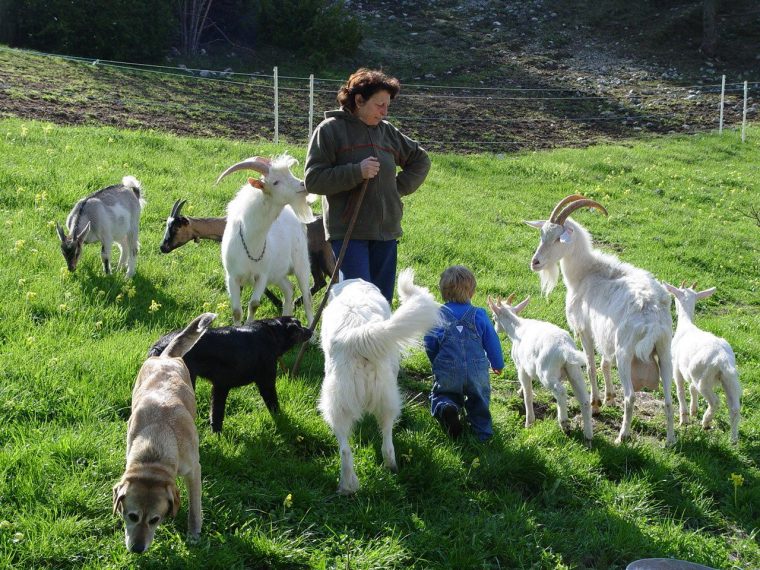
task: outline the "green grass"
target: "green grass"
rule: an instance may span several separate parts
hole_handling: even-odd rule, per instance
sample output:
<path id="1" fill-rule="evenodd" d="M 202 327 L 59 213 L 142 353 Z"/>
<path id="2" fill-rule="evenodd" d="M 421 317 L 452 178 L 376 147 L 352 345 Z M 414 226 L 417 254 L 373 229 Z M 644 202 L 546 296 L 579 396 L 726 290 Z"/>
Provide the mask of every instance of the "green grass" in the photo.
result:
<path id="1" fill-rule="evenodd" d="M 308 351 L 299 376 L 278 378 L 282 414 L 272 419 L 253 386 L 235 390 L 230 397 L 224 435 L 213 436 L 207 424 L 210 390 L 205 380 L 198 386 L 204 521 L 201 543 L 186 544 L 186 493 L 177 519 L 160 528 L 150 552 L 140 557 L 125 552 L 122 523 L 111 514 L 111 488 L 123 472 L 132 381 L 152 341 L 209 308 L 220 312 L 219 325 L 229 323 L 230 315 L 217 243 L 190 244 L 166 256 L 157 251 L 173 200 L 187 197 L 189 215 L 220 215 L 237 188 L 232 180 L 213 187 L 215 175 L 239 158 L 285 150 L 269 145 L 90 127 L 63 127 L 9 118 L 0 122 L 0 221 L 6 237 L 0 250 L 2 313 L 0 327 L 0 567 L 35 568 L 621 568 L 638 557 L 677 557 L 721 568 L 760 568 L 760 469 L 760 228 L 745 214 L 758 205 L 758 128 L 751 128 L 743 146 L 734 132 L 519 155 L 433 155 L 433 169 L 423 188 L 407 199 L 399 265 L 415 267 L 418 281 L 434 288 L 441 271 L 452 262 L 469 265 L 480 280 L 475 302 L 483 306 L 486 294 L 534 296 L 525 314 L 565 326 L 562 284 L 548 300 L 540 297 L 538 280 L 528 267 L 539 236 L 521 220 L 544 218 L 561 196 L 579 191 L 601 201 L 611 214 L 575 213 L 602 247 L 672 283 L 688 278 L 718 292 L 697 306 L 697 323 L 729 340 L 735 350 L 744 392 L 739 446 L 730 446 L 725 404 L 710 433 L 693 424 L 677 430 L 677 446 L 665 449 L 663 408 L 649 405 L 636 410 L 631 443 L 614 446 L 622 415 L 618 408 L 608 408 L 596 419 L 593 449 L 584 448 L 575 400 L 570 400 L 575 429 L 567 437 L 559 431 L 552 397 L 537 386 L 536 425 L 526 430 L 513 367 L 493 382 L 494 440 L 483 445 L 468 437 L 456 444 L 448 440 L 430 417 L 425 405 L 431 369 L 419 351 L 405 359 L 401 383 L 407 402 L 394 435 L 400 473 L 392 474 L 382 469 L 379 435 L 372 419 L 359 424 L 353 439 L 361 491 L 351 499 L 335 496 L 339 462 L 335 440 L 315 409 L 322 373 L 322 356 L 315 346 Z M 135 279 L 103 275 L 96 245 L 86 247 L 76 274 L 66 272 L 53 227 L 80 196 L 121 179 L 127 173 L 143 181 L 148 203 L 141 221 L 141 250 Z M 734 489 L 731 473 L 742 474 L 744 485 Z M 289 146 L 291 153 L 303 160 L 305 148 Z M 274 315 L 273 306 L 264 304 L 262 316 Z"/>

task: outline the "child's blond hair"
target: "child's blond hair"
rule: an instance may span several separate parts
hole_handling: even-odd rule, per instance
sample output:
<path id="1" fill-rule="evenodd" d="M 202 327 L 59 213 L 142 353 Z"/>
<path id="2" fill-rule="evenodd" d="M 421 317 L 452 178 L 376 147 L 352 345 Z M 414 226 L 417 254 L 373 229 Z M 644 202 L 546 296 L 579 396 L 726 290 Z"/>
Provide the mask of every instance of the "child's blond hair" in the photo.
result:
<path id="1" fill-rule="evenodd" d="M 450 302 L 465 303 L 469 302 L 474 294 L 477 283 L 474 275 L 467 267 L 460 265 L 455 265 L 445 269 L 441 275 L 439 283 L 439 288 L 444 302 Z"/>

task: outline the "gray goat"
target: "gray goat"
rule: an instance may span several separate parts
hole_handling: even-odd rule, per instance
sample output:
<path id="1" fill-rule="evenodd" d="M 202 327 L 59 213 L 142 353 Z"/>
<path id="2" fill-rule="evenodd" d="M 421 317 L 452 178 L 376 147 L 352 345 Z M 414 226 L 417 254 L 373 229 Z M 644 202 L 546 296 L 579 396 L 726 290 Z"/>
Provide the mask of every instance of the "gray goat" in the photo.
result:
<path id="1" fill-rule="evenodd" d="M 81 256 L 83 243 L 101 242 L 101 256 L 104 270 L 107 275 L 111 272 L 110 259 L 112 244 L 116 243 L 120 250 L 119 267 L 126 268 L 126 277 L 132 277 L 135 273 L 138 248 L 138 234 L 140 213 L 145 204 L 140 182 L 132 176 L 125 176 L 120 184 L 109 186 L 93 193 L 77 202 L 67 217 L 66 224 L 69 233 L 68 237 L 60 225 L 56 222 L 56 230 L 61 243 L 61 249 L 70 272 L 74 271 Z"/>

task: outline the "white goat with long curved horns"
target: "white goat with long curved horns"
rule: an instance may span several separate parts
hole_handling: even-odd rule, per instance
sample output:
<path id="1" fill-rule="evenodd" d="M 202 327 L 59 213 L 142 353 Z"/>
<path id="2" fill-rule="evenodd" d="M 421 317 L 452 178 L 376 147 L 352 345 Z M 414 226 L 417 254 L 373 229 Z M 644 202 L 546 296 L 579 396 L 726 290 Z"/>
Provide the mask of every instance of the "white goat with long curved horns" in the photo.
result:
<path id="1" fill-rule="evenodd" d="M 292 315 L 294 307 L 293 288 L 287 274 L 295 274 L 303 299 L 304 308 L 309 326 L 313 321 L 312 301 L 309 283 L 310 267 L 305 225 L 314 219 L 304 183 L 293 175 L 290 169 L 298 161 L 286 153 L 271 160 L 259 157 L 253 157 L 231 166 L 218 177 L 217 183 L 233 172 L 245 169 L 251 169 L 263 175 L 261 179 L 250 178 L 228 205 L 227 220 L 222 238 L 222 257 L 233 314 L 233 323 L 240 324 L 242 317 L 240 296 L 242 286 L 251 283 L 253 290 L 248 306 L 247 321 L 252 321 L 266 287 L 270 283 L 276 284 L 283 292 L 283 315 Z"/>
<path id="2" fill-rule="evenodd" d="M 739 382 L 734 353 L 727 341 L 697 327 L 693 321 L 696 301 L 711 296 L 715 291 L 715 287 L 700 291 L 696 291 L 696 282 L 689 288 L 683 282 L 679 288 L 664 282 L 665 288 L 675 297 L 678 317 L 676 329 L 672 343 L 673 365 L 679 403 L 681 425 L 688 422 L 684 389 L 684 380 L 688 380 L 691 398 L 690 405 L 690 416 L 696 416 L 698 396 L 702 394 L 707 402 L 707 409 L 703 416 L 702 425 L 705 430 L 710 428 L 714 414 L 720 401 L 715 393 L 715 386 L 722 385 L 729 410 L 732 443 L 738 443 L 738 429 L 740 418 L 740 400 L 742 391 Z"/>
<path id="3" fill-rule="evenodd" d="M 621 261 L 616 257 L 594 249 L 588 231 L 568 217 L 572 212 L 584 207 L 596 208 L 607 215 L 606 209 L 597 202 L 576 194 L 566 197 L 557 204 L 548 220 L 525 222 L 541 231 L 540 243 L 531 261 L 531 269 L 539 274 L 543 292 L 548 296 L 556 284 L 561 270 L 566 289 L 566 316 L 569 325 L 580 337 L 587 360 L 594 412 L 598 412 L 600 402 L 596 378 L 595 347 L 601 352 L 607 404 L 614 402 L 614 392 L 611 380 L 611 365 L 616 362 L 624 396 L 624 416 L 617 443 L 629 436 L 636 391 L 643 386 L 656 387 L 658 374 L 662 382 L 667 428 L 667 444 L 675 443 L 671 387 L 672 377 L 671 346 L 672 330 L 671 299 L 664 287 L 648 272 Z"/>

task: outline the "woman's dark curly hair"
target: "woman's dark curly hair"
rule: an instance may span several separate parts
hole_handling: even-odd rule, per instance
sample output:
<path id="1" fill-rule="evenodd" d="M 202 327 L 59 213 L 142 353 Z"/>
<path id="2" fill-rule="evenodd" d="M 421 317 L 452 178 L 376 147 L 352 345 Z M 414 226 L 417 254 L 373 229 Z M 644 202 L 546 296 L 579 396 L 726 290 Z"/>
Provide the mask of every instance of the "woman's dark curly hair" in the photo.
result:
<path id="1" fill-rule="evenodd" d="M 400 84 L 398 79 L 388 76 L 381 71 L 364 68 L 360 68 L 350 76 L 346 83 L 339 90 L 337 96 L 338 103 L 352 112 L 356 110 L 355 96 L 359 94 L 366 100 L 379 91 L 387 91 L 390 95 L 391 101 L 400 92 Z"/>

